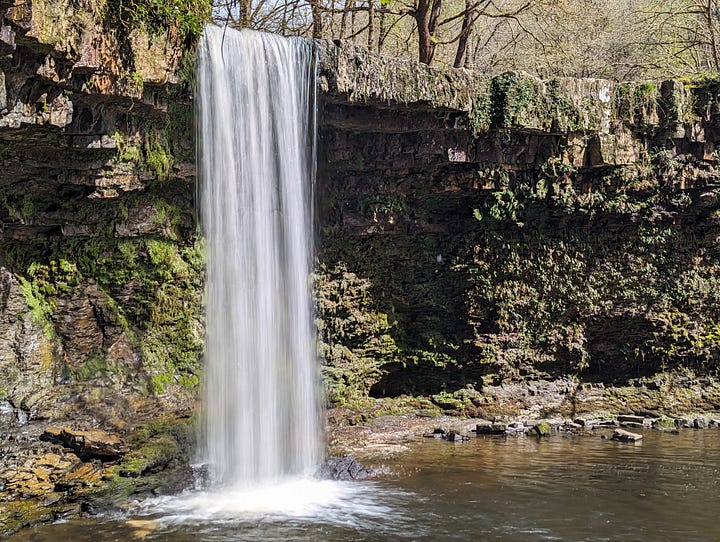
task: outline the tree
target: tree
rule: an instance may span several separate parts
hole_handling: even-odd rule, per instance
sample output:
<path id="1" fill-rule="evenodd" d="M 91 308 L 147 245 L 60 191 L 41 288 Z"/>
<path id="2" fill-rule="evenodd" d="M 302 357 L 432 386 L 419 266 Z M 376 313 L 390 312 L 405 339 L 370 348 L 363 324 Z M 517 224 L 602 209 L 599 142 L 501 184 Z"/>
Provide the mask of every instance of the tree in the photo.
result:
<path id="1" fill-rule="evenodd" d="M 412 56 L 426 64 L 443 64 L 495 73 L 511 70 L 522 70 L 548 77 L 559 76 L 601 77 L 620 79 L 664 76 L 709 70 L 720 71 L 720 0 L 223 0 L 215 5 L 215 17 L 234 26 L 255 28 L 282 34 L 348 41 L 365 45 L 371 50 L 397 56 Z"/>

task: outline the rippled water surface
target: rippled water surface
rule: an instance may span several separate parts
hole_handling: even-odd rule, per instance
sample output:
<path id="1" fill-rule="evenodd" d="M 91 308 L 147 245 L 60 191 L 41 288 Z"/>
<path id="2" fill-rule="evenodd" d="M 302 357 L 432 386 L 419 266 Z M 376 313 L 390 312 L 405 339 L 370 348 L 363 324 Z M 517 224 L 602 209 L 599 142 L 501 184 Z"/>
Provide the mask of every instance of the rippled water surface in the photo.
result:
<path id="1" fill-rule="evenodd" d="M 550 540 L 573 541 L 720 541 L 720 430 L 688 431 L 677 435 L 647 431 L 642 445 L 621 444 L 595 437 L 554 436 L 550 439 L 522 438 L 479 438 L 456 444 L 427 438 L 412 447 L 412 451 L 377 465 L 383 474 L 380 480 L 356 483 L 299 481 L 259 493 L 211 494 L 197 493 L 145 503 L 140 514 L 130 517 L 76 521 L 36 528 L 12 537 L 16 541 L 59 541 L 138 540 L 178 542 L 191 541 L 265 541 L 498 540 L 518 542 Z"/>

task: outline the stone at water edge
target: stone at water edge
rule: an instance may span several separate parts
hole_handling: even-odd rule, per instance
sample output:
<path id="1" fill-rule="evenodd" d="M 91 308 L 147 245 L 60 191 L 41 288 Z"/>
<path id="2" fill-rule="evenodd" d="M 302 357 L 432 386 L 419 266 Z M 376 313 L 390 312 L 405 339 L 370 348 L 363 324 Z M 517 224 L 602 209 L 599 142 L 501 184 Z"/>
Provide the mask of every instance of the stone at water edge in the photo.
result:
<path id="1" fill-rule="evenodd" d="M 375 474 L 373 470 L 365 468 L 361 463 L 351 456 L 329 457 L 321 467 L 318 473 L 319 477 L 323 478 L 327 478 L 340 481 L 363 480 L 371 477 Z"/>
<path id="2" fill-rule="evenodd" d="M 536 425 L 532 428 L 539 437 L 546 437 L 550 436 L 551 432 L 551 425 L 547 422 L 541 422 Z"/>
<path id="3" fill-rule="evenodd" d="M 620 429 L 616 429 L 613 433 L 612 440 L 623 442 L 639 442 L 644 437 L 640 434 L 634 433 Z"/>
<path id="4" fill-rule="evenodd" d="M 441 437 L 445 440 L 452 442 L 461 442 L 468 441 L 469 437 L 460 434 L 452 431 Z"/>
<path id="5" fill-rule="evenodd" d="M 644 424 L 645 419 L 643 416 L 631 415 L 620 415 L 617 417 L 617 421 L 623 423 L 623 422 L 628 423 L 634 423 L 642 425 Z"/>
<path id="6" fill-rule="evenodd" d="M 486 424 L 477 424 L 476 426 L 475 433 L 478 435 L 500 435 L 505 434 L 507 429 L 507 425 L 503 423 L 488 423 Z"/>
<path id="7" fill-rule="evenodd" d="M 671 431 L 676 430 L 676 421 L 674 418 L 662 417 L 654 420 L 652 424 L 652 428 L 662 431 Z"/>

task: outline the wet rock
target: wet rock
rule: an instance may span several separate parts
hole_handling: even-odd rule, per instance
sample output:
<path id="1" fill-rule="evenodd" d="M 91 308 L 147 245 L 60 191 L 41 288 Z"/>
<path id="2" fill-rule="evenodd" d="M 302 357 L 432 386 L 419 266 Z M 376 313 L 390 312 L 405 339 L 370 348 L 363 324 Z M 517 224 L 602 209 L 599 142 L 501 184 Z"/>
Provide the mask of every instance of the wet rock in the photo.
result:
<path id="1" fill-rule="evenodd" d="M 464 435 L 452 431 L 441 437 L 445 440 L 452 442 L 461 442 L 468 441 L 469 439 L 470 438 Z"/>
<path id="2" fill-rule="evenodd" d="M 703 429 L 707 428 L 707 422 L 705 418 L 699 417 L 700 418 L 695 418 L 693 421 L 693 427 L 696 429 Z"/>
<path id="3" fill-rule="evenodd" d="M 676 420 L 676 428 L 679 429 L 693 429 L 694 427 L 694 420 L 689 418 L 680 418 Z"/>
<path id="4" fill-rule="evenodd" d="M 646 426 L 644 425 L 646 424 L 636 422 L 624 421 L 626 422 L 621 422 L 620 425 L 622 427 L 633 428 L 640 429 Z"/>
<path id="5" fill-rule="evenodd" d="M 352 456 L 341 456 L 337 457 L 331 457 L 326 460 L 319 472 L 319 477 L 342 481 L 357 480 L 363 480 L 373 476 L 375 471 L 366 468 Z"/>
<path id="6" fill-rule="evenodd" d="M 429 438 L 445 438 L 446 432 L 444 429 L 439 428 L 435 428 L 432 433 L 422 435 L 424 436 L 422 437 Z"/>
<path id="7" fill-rule="evenodd" d="M 622 429 L 616 429 L 613 433 L 612 440 L 623 442 L 636 442 L 641 441 L 643 437 L 641 434 L 629 432 Z"/>
<path id="8" fill-rule="evenodd" d="M 487 424 L 477 424 L 475 429 L 476 435 L 500 435 L 505 434 L 507 429 L 507 425 L 503 423 L 489 423 Z"/>
<path id="9" fill-rule="evenodd" d="M 545 437 L 550 436 L 552 428 L 549 422 L 541 422 L 533 427 L 534 432 L 540 437 Z"/>
<path id="10" fill-rule="evenodd" d="M 659 430 L 663 431 L 676 430 L 676 420 L 672 418 L 662 417 L 655 419 L 652 423 L 652 427 Z"/>
<path id="11" fill-rule="evenodd" d="M 616 427 L 618 426 L 618 422 L 614 420 L 597 420 L 593 425 L 597 426 L 598 427 Z"/>
<path id="12" fill-rule="evenodd" d="M 575 431 L 584 428 L 584 425 L 569 421 L 564 424 L 564 428 L 568 431 Z"/>

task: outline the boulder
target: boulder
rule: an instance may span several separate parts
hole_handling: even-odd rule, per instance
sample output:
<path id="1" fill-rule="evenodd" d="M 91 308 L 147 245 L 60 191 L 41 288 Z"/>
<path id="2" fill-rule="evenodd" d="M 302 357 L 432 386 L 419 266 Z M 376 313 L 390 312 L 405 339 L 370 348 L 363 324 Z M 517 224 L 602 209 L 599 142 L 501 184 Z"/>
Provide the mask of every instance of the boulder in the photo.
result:
<path id="1" fill-rule="evenodd" d="M 552 428 L 549 422 L 541 422 L 535 425 L 533 429 L 539 437 L 545 437 L 550 436 Z"/>
<path id="2" fill-rule="evenodd" d="M 336 456 L 327 459 L 320 469 L 319 477 L 342 481 L 359 480 L 363 480 L 373 476 L 375 471 L 366 468 L 352 456 Z"/>
<path id="3" fill-rule="evenodd" d="M 489 423 L 487 424 L 477 424 L 475 431 L 477 435 L 500 435 L 505 434 L 507 429 L 507 425 L 503 423 Z"/>
<path id="4" fill-rule="evenodd" d="M 468 441 L 469 437 L 465 436 L 453 431 L 451 431 L 444 435 L 442 438 L 451 442 L 461 442 Z"/>
<path id="5" fill-rule="evenodd" d="M 665 417 L 661 417 L 654 420 L 652 426 L 653 428 L 664 431 L 672 430 L 676 430 L 676 420 L 672 418 Z"/>
<path id="6" fill-rule="evenodd" d="M 622 427 L 633 428 L 640 429 L 646 426 L 642 423 L 634 422 L 624 421 L 620 423 L 621 428 Z"/>

